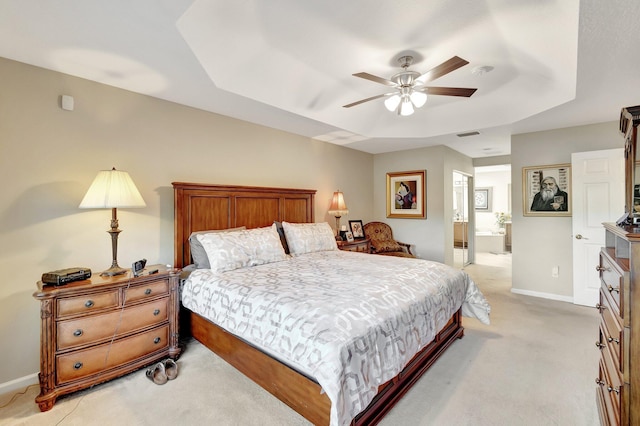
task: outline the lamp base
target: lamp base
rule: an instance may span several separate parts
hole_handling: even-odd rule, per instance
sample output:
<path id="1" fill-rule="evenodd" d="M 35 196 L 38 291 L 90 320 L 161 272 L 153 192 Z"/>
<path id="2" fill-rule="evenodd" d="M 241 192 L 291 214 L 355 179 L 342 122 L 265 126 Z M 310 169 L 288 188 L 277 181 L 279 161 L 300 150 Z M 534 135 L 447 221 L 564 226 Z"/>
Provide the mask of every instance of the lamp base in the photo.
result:
<path id="1" fill-rule="evenodd" d="M 336 220 L 336 233 L 335 237 L 337 241 L 342 241 L 342 239 L 340 233 L 340 220 L 341 216 L 335 216 Z"/>
<path id="2" fill-rule="evenodd" d="M 100 273 L 101 276 L 114 276 L 123 274 L 127 273 L 127 269 L 122 268 L 118 266 L 113 266 L 108 269 Z"/>
<path id="3" fill-rule="evenodd" d="M 121 231 L 118 227 L 117 210 L 116 208 L 112 208 L 112 212 L 111 229 L 106 232 L 111 235 L 112 249 L 112 264 L 110 268 L 102 272 L 100 276 L 114 276 L 124 274 L 128 271 L 125 269 L 120 267 L 117 262 L 117 246 L 118 236 Z"/>

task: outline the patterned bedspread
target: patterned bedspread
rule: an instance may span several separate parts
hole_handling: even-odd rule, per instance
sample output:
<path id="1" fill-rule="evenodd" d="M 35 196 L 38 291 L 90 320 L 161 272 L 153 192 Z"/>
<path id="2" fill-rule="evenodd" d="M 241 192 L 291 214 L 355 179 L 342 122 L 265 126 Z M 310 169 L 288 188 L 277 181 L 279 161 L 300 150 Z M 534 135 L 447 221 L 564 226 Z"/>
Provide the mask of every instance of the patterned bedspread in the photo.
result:
<path id="1" fill-rule="evenodd" d="M 331 425 L 345 425 L 369 404 L 380 385 L 398 374 L 415 354 L 430 342 L 453 314 L 462 307 L 464 316 L 473 316 L 488 324 L 490 308 L 483 295 L 466 273 L 439 263 L 424 260 L 379 256 L 343 251 L 323 251 L 289 258 L 285 261 L 219 273 L 204 268 L 194 271 L 184 283 L 181 299 L 184 306 L 311 377 L 315 378 L 331 401 Z"/>

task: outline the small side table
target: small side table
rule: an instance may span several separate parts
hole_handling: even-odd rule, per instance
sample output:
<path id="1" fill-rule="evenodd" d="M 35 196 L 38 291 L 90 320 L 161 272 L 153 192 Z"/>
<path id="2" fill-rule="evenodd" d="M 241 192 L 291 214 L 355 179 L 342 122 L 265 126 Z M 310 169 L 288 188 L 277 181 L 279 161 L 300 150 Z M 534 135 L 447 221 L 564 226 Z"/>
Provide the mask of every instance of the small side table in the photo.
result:
<path id="1" fill-rule="evenodd" d="M 371 245 L 369 239 L 359 239 L 351 242 L 347 241 L 339 241 L 337 242 L 339 250 L 367 253 L 371 253 Z"/>

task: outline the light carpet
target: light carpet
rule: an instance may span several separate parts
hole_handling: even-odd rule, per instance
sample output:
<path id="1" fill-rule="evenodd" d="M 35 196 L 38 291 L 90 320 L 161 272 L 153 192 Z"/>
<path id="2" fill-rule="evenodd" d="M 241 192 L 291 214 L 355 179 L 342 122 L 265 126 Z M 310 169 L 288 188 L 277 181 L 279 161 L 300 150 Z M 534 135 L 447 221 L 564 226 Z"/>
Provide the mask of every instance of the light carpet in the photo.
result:
<path id="1" fill-rule="evenodd" d="M 486 326 L 474 319 L 464 319 L 465 336 L 454 343 L 381 422 L 382 426 L 409 425 L 559 425 L 594 426 L 599 424 L 595 402 L 595 384 L 599 355 L 595 346 L 599 317 L 596 309 L 510 293 L 510 255 L 478 254 L 478 264 L 465 268 L 492 304 L 491 325 Z M 309 425 L 307 421 L 192 339 L 178 362 L 179 376 L 161 387 L 148 380 L 142 370 L 104 384 L 60 398 L 49 412 L 40 413 L 34 400 L 40 390 L 35 385 L 0 411 L 0 424 L 5 425 L 224 425 Z M 11 399 L 12 394 L 0 396 L 0 407 Z"/>

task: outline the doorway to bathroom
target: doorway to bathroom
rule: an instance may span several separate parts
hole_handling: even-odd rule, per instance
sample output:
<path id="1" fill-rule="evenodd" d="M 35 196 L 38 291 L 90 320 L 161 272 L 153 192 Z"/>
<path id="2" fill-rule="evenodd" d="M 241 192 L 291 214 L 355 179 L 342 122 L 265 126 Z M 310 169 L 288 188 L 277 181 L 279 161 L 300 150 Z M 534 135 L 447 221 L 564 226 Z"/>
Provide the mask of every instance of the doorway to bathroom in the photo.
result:
<path id="1" fill-rule="evenodd" d="M 510 257 L 512 247 L 511 208 L 511 168 L 509 164 L 475 167 L 474 207 L 475 215 L 475 227 L 473 231 L 475 240 L 475 254 L 478 261 L 494 256 L 503 256 Z"/>

